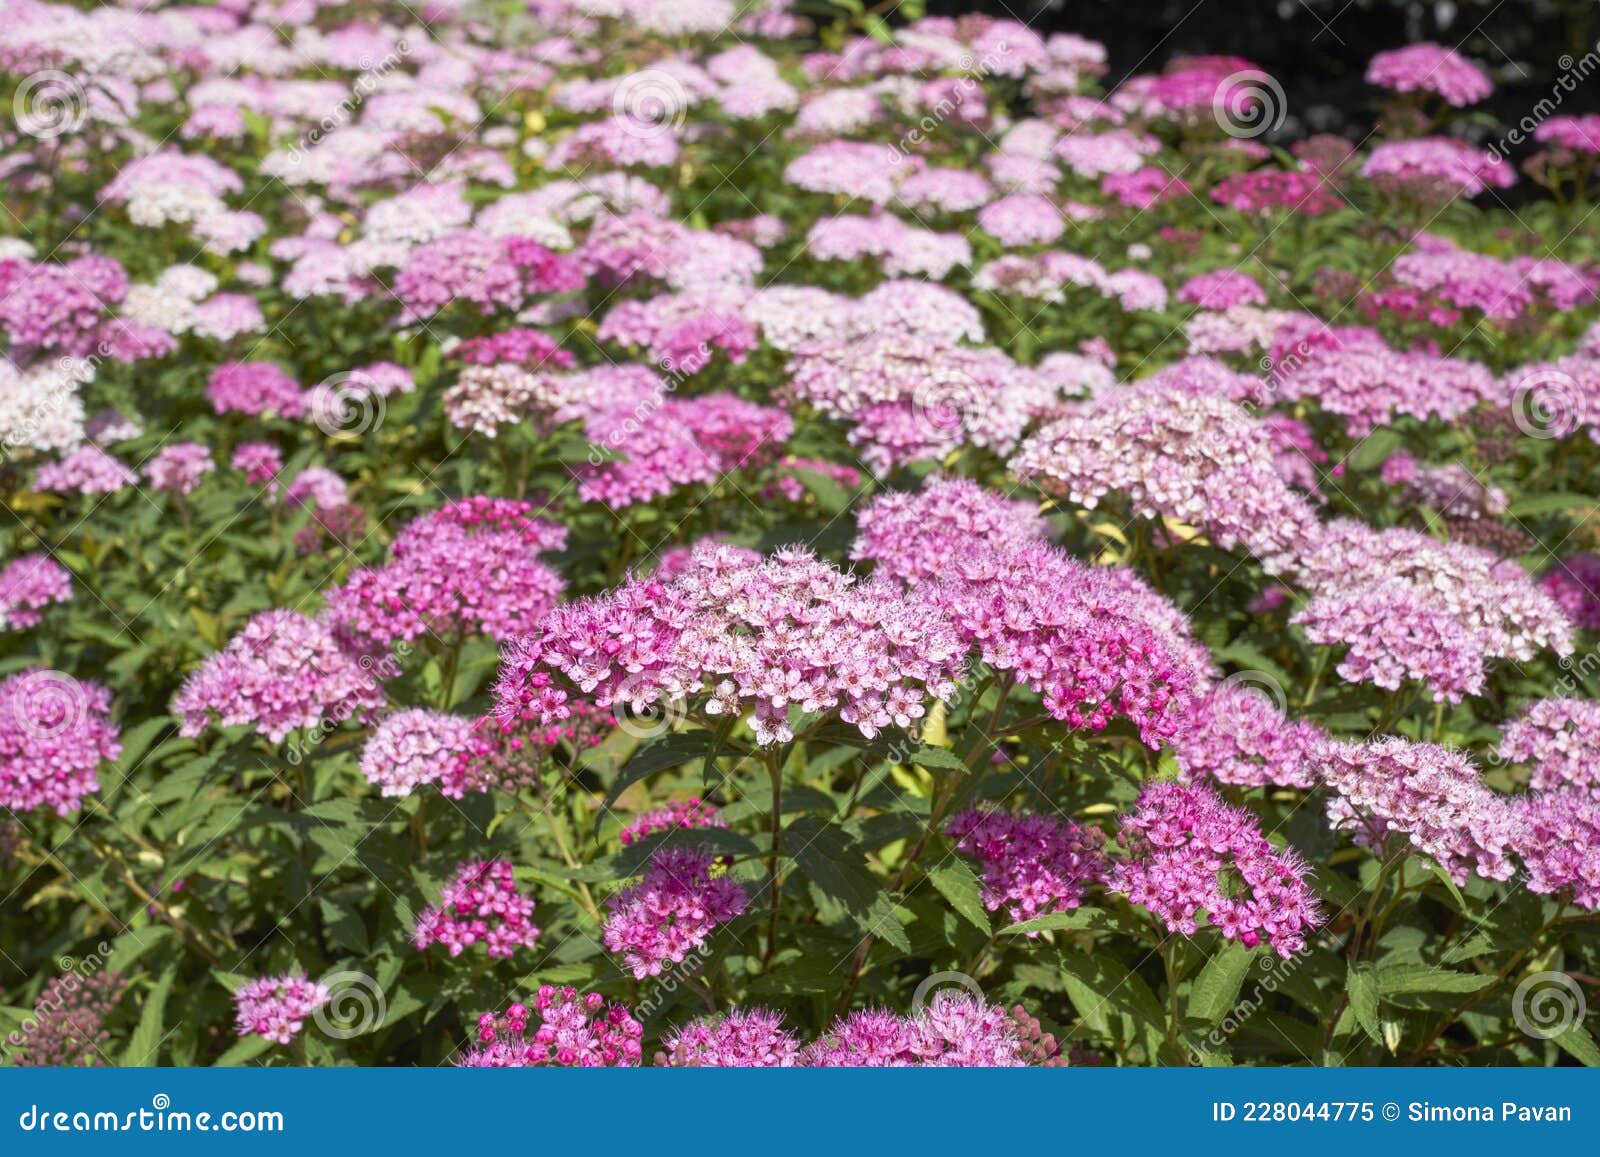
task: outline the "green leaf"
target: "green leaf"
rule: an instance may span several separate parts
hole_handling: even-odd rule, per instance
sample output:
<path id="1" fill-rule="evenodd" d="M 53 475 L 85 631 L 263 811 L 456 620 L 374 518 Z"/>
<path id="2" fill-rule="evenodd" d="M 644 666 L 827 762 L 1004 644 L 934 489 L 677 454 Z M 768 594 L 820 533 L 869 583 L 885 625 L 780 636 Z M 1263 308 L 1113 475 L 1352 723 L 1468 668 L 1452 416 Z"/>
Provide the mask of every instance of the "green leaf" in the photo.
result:
<path id="1" fill-rule="evenodd" d="M 130 1039 L 121 1061 L 122 1067 L 135 1067 L 152 1066 L 158 1063 L 160 1050 L 164 1037 L 163 1030 L 166 1001 L 177 976 L 177 968 L 175 964 L 165 972 L 145 998 L 138 1023 Z"/>
<path id="2" fill-rule="evenodd" d="M 239 1040 L 212 1063 L 216 1067 L 235 1067 L 240 1066 L 269 1050 L 274 1043 L 259 1035 L 252 1033 Z"/>
<path id="3" fill-rule="evenodd" d="M 1460 994 L 1476 992 L 1492 982 L 1492 976 L 1460 972 L 1421 964 L 1407 963 L 1385 963 L 1377 966 L 1375 979 L 1379 994 L 1385 998 L 1396 995 L 1445 993 Z"/>
<path id="4" fill-rule="evenodd" d="M 920 747 L 908 757 L 908 762 L 930 770 L 950 770 L 964 773 L 969 770 L 966 763 L 947 748 L 925 745 Z"/>
<path id="5" fill-rule="evenodd" d="M 1347 993 L 1351 1010 L 1358 1024 L 1374 1042 L 1381 1042 L 1378 1012 L 1378 988 L 1370 967 L 1365 965 L 1353 966 L 1349 968 L 1347 975 Z"/>
<path id="6" fill-rule="evenodd" d="M 1128 1015 L 1142 1027 L 1160 1032 L 1165 1018 L 1160 1003 L 1143 979 L 1110 956 L 1102 953 L 1091 955 L 1075 952 L 1064 952 L 1060 960 L 1062 978 L 1074 1007 L 1092 1029 L 1103 1034 L 1111 1034 L 1111 1015 L 1118 1012 Z"/>
<path id="7" fill-rule="evenodd" d="M 784 846 L 792 849 L 794 862 L 813 884 L 825 920 L 844 918 L 861 934 L 869 934 L 888 941 L 903 952 L 912 950 L 909 940 L 895 913 L 895 907 L 880 882 L 867 866 L 863 851 L 837 826 L 817 816 L 807 815 L 799 817 L 784 831 Z"/>
<path id="8" fill-rule="evenodd" d="M 1241 987 L 1250 967 L 1254 952 L 1236 941 L 1227 941 L 1196 975 L 1191 985 L 1186 1008 L 1187 1015 L 1209 1026 L 1221 1021 L 1237 1004 Z"/>
<path id="9" fill-rule="evenodd" d="M 627 788 L 656 772 L 705 757 L 713 742 L 713 736 L 707 732 L 673 733 L 655 741 L 635 753 L 617 775 L 604 800 L 603 808 L 609 809 Z"/>
<path id="10" fill-rule="evenodd" d="M 1386 427 L 1377 429 L 1364 439 L 1348 457 L 1347 461 L 1352 471 L 1365 472 L 1375 469 L 1403 444 L 1401 435 L 1392 429 Z"/>
<path id="11" fill-rule="evenodd" d="M 1566 1052 L 1587 1067 L 1600 1067 L 1600 1047 L 1580 1022 L 1575 1022 L 1564 1031 L 1550 1039 Z"/>
<path id="12" fill-rule="evenodd" d="M 991 934 L 991 924 L 981 899 L 982 885 L 970 867 L 963 861 L 952 858 L 931 869 L 927 874 L 934 886 L 950 903 L 957 913 L 986 935 Z"/>

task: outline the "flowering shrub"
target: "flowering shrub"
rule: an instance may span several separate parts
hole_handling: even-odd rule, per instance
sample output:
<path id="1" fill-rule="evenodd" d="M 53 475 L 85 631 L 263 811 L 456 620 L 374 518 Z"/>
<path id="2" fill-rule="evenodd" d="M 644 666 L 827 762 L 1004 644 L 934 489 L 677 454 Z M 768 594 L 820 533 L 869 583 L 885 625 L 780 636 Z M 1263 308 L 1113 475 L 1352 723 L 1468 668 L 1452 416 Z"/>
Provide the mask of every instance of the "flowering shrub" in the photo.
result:
<path id="1" fill-rule="evenodd" d="M 21 5 L 0 36 L 9 127 L 0 251 L 0 1017 L 6 1063 L 769 1067 L 1600 1062 L 1587 1008 L 1600 961 L 1600 272 L 1586 186 L 1600 148 L 1595 116 L 1550 116 L 1510 152 L 1477 111 L 1494 80 L 1459 47 L 1421 43 L 1375 54 L 1365 75 L 1382 112 L 1369 139 L 1298 139 L 1250 60 L 1183 56 L 1128 80 L 1092 41 L 980 16 L 817 23 L 824 4 L 582 0 L 430 7 L 267 4 Z M 1540 1024 L 1526 992 L 1558 982 L 1580 1015 Z"/>

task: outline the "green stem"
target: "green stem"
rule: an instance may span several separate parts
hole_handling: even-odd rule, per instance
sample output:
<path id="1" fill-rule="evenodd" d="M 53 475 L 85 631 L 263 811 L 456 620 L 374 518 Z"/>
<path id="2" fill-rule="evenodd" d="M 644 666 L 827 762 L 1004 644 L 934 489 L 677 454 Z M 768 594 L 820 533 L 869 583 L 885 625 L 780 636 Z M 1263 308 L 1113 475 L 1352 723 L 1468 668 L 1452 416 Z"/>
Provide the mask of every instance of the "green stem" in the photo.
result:
<path id="1" fill-rule="evenodd" d="M 775 748 L 765 754 L 771 786 L 771 843 L 768 859 L 768 885 L 770 905 L 766 946 L 762 959 L 763 970 L 769 965 L 776 951 L 781 894 L 779 885 L 782 821 L 782 762 Z"/>

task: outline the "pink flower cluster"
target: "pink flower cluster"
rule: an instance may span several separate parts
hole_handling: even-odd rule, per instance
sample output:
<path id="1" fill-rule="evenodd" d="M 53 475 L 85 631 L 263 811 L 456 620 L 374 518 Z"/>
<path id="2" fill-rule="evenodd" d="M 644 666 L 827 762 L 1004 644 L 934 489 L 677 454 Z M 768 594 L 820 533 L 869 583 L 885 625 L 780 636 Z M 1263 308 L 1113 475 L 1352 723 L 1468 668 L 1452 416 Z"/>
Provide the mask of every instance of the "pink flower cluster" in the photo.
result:
<path id="1" fill-rule="evenodd" d="M 239 1037 L 255 1034 L 277 1044 L 287 1044 L 303 1029 L 305 1020 L 330 1000 L 328 987 L 300 975 L 292 974 L 256 978 L 239 987 L 233 995 L 236 1012 L 236 1027 Z"/>
<path id="2" fill-rule="evenodd" d="M 1011 1013 L 966 991 L 938 989 L 926 1005 L 906 1017 L 881 1009 L 867 1009 L 843 1016 L 802 1052 L 801 1064 L 812 1067 L 1022 1067 L 1028 1063 L 1029 1049 Z"/>
<path id="3" fill-rule="evenodd" d="M 1258 821 L 1248 812 L 1228 806 L 1210 787 L 1165 782 L 1150 785 L 1141 793 L 1137 809 L 1121 818 L 1118 837 L 1126 854 L 1112 866 L 1108 886 L 1126 895 L 1131 903 L 1149 909 L 1171 932 L 1194 936 L 1201 913 L 1226 938 L 1253 947 L 1264 941 L 1285 959 L 1304 947 L 1306 933 L 1321 922 L 1316 896 L 1307 881 L 1310 869 L 1293 850 L 1277 850 L 1262 834 Z"/>
<path id="4" fill-rule="evenodd" d="M 1529 794 L 1513 803 L 1521 830 L 1516 847 L 1526 870 L 1526 887 L 1535 893 L 1564 895 L 1574 905 L 1592 911 L 1600 908 L 1600 797 L 1592 791 L 1566 789 Z"/>
<path id="5" fill-rule="evenodd" d="M 654 852 L 641 880 L 611 898 L 603 934 L 606 947 L 621 956 L 636 978 L 659 975 L 665 965 L 683 961 L 689 953 L 703 946 L 715 928 L 743 914 L 750 900 L 744 886 L 726 876 L 712 876 L 715 859 L 710 853 L 689 848 L 667 847 Z"/>
<path id="6" fill-rule="evenodd" d="M 1030 420 L 1056 401 L 1057 391 L 1040 373 L 1017 365 L 996 348 L 975 349 L 954 345 L 951 339 L 911 333 L 887 325 L 876 334 L 844 340 L 823 338 L 800 345 L 790 365 L 790 387 L 796 397 L 826 416 L 852 424 L 848 437 L 867 466 L 880 474 L 908 461 L 941 458 L 965 444 L 1005 451 L 1013 447 Z"/>
<path id="7" fill-rule="evenodd" d="M 626 847 L 656 833 L 685 829 L 726 828 L 727 824 L 720 816 L 716 808 L 696 797 L 678 800 L 634 818 L 620 831 L 619 840 Z"/>
<path id="8" fill-rule="evenodd" d="M 1531 766 L 1530 787 L 1540 791 L 1556 791 L 1572 788 L 1600 795 L 1600 767 L 1595 754 L 1600 751 L 1600 701 L 1567 698 L 1534 700 L 1517 718 L 1505 724 L 1498 754 L 1502 760 Z"/>
<path id="9" fill-rule="evenodd" d="M 35 667 L 0 679 L 0 806 L 12 812 L 24 812 L 49 805 L 62 817 L 79 810 L 83 796 L 98 789 L 98 769 L 103 762 L 116 760 L 121 754 L 118 729 L 108 718 L 111 694 L 98 684 L 76 680 L 55 671 Z"/>
<path id="10" fill-rule="evenodd" d="M 689 567 L 669 582 L 636 579 L 601 597 L 557 605 L 530 636 L 512 642 L 503 657 L 496 710 L 503 723 L 529 717 L 546 724 L 568 717 L 570 693 L 550 681 L 558 672 L 578 694 L 602 707 L 625 706 L 640 712 L 659 702 L 694 701 L 707 715 L 736 717 L 754 709 L 752 724 L 760 744 L 792 740 L 788 716 L 791 706 L 808 713 L 835 711 L 869 738 L 890 725 L 906 727 L 923 715 L 925 698 L 951 695 L 962 646 L 951 627 L 883 582 L 862 583 L 796 548 L 754 563 L 727 547 L 697 548 Z"/>
<path id="11" fill-rule="evenodd" d="M 622 1005 L 606 1005 L 599 993 L 578 994 L 573 988 L 544 985 L 537 992 L 532 1011 L 519 1002 L 511 1005 L 503 1016 L 486 1012 L 478 1019 L 478 1047 L 465 1052 L 457 1063 L 464 1067 L 628 1067 L 641 1063 L 643 1028 Z M 533 1012 L 538 1014 L 539 1024 L 530 1037 L 527 1029 Z"/>
<path id="12" fill-rule="evenodd" d="M 1507 188 L 1515 182 L 1515 171 L 1505 158 L 1452 138 L 1424 137 L 1415 139 L 1385 141 L 1374 148 L 1363 165 L 1360 175 L 1382 187 L 1390 187 L 1425 200 L 1448 200 L 1458 196 L 1475 196 L 1490 188 Z"/>
<path id="13" fill-rule="evenodd" d="M 222 651 L 209 657 L 187 679 L 173 701 L 173 710 L 183 717 L 182 735 L 200 735 L 214 715 L 222 726 L 250 724 L 276 744 L 297 728 L 314 729 L 371 712 L 382 706 L 385 700 L 370 661 L 343 646 L 326 620 L 312 619 L 289 610 L 272 610 L 255 615 Z"/>
<path id="14" fill-rule="evenodd" d="M 1492 374 L 1480 363 L 1421 352 L 1401 353 L 1391 350 L 1369 331 L 1346 329 L 1327 333 L 1323 340 L 1288 327 L 1280 331 L 1271 356 L 1283 398 L 1314 402 L 1322 411 L 1344 417 L 1349 435 L 1358 439 L 1404 415 L 1423 421 L 1433 418 L 1451 421 L 1501 394 Z"/>
<path id="15" fill-rule="evenodd" d="M 165 447 L 148 462 L 144 469 L 145 476 L 154 490 L 180 496 L 192 493 L 215 467 L 210 448 L 201 443 L 176 443 Z"/>
<path id="16" fill-rule="evenodd" d="M 541 931 L 530 922 L 535 901 L 517 891 L 512 864 L 499 860 L 461 864 L 453 880 L 443 889 L 439 905 L 420 913 L 413 934 L 413 944 L 421 951 L 433 944 L 443 944 L 453 958 L 482 941 L 490 958 L 511 958 L 519 948 L 532 948 Z"/>
<path id="17" fill-rule="evenodd" d="M 85 443 L 57 462 L 41 466 L 34 477 L 33 490 L 41 492 L 76 493 L 85 495 L 113 493 L 135 483 L 136 475 L 123 463 L 95 444 Z"/>
<path id="18" fill-rule="evenodd" d="M 1303 217 L 1315 217 L 1340 209 L 1344 203 L 1322 175 L 1308 169 L 1262 169 L 1227 175 L 1210 190 L 1211 199 L 1220 204 L 1249 215 L 1264 215 L 1284 211 Z"/>
<path id="19" fill-rule="evenodd" d="M 457 300 L 474 306 L 484 315 L 518 310 L 538 295 L 570 293 L 584 286 L 584 273 L 572 258 L 555 253 L 529 237 L 499 237 L 473 230 L 458 230 L 414 248 L 394 278 L 393 296 L 402 304 L 402 324 L 426 320 Z"/>
<path id="20" fill-rule="evenodd" d="M 1541 587 L 1558 605 L 1575 626 L 1590 631 L 1600 630 L 1600 555 L 1580 554 L 1553 563 L 1540 582 Z"/>
<path id="21" fill-rule="evenodd" d="M 20 556 L 0 571 L 0 631 L 18 630 L 36 626 L 41 620 L 41 610 L 49 604 L 67 602 L 72 596 L 71 574 L 43 552 Z"/>
<path id="22" fill-rule="evenodd" d="M 682 1025 L 663 1038 L 664 1052 L 656 1057 L 656 1064 L 675 1067 L 752 1068 L 794 1067 L 799 1064 L 800 1044 L 794 1035 L 783 1027 L 783 1014 L 762 1008 L 734 1009 L 721 1016 L 704 1018 Z"/>
<path id="23" fill-rule="evenodd" d="M 1043 540 L 1051 528 L 1029 502 L 1005 497 L 969 479 L 934 476 L 917 491 L 887 491 L 872 498 L 857 514 L 857 536 L 850 551 L 852 560 L 869 560 L 890 574 L 912 585 L 947 574 L 951 553 L 967 542 L 983 542 L 998 550 Z"/>
<path id="24" fill-rule="evenodd" d="M 1150 519 L 1172 518 L 1200 528 L 1223 550 L 1245 545 L 1271 572 L 1282 569 L 1317 523 L 1311 506 L 1282 480 L 1260 423 L 1226 398 L 1196 394 L 1178 385 L 1155 383 L 1102 392 L 1031 436 L 1011 459 L 1011 469 L 1054 493 L 1093 510 L 1112 492 L 1128 503 L 1133 514 Z"/>
<path id="25" fill-rule="evenodd" d="M 1316 786 L 1316 776 L 1308 761 L 1308 753 L 1326 734 L 1310 720 L 1288 718 L 1280 705 L 1262 688 L 1245 680 L 1229 679 L 1218 684 L 1198 701 L 1174 744 L 1178 766 L 1186 775 L 1207 777 L 1219 784 L 1247 787 L 1284 787 L 1306 789 Z"/>
<path id="26" fill-rule="evenodd" d="M 447 642 L 481 634 L 502 640 L 532 629 L 565 588 L 561 578 L 537 557 L 542 552 L 562 549 L 566 541 L 566 527 L 533 517 L 531 503 L 475 495 L 414 519 L 395 539 L 388 565 L 357 570 L 327 598 L 328 613 L 344 628 L 379 646 L 426 636 Z"/>
<path id="27" fill-rule="evenodd" d="M 758 468 L 776 457 L 793 432 L 794 422 L 786 412 L 721 393 L 686 399 L 670 396 L 673 388 L 645 366 L 631 366 L 590 371 L 569 388 L 567 401 L 551 415 L 556 422 L 581 420 L 584 436 L 596 451 L 590 461 L 572 465 L 580 497 L 619 509 L 668 495 L 682 485 L 715 483 L 732 471 Z"/>
<path id="28" fill-rule="evenodd" d="M 75 971 L 49 979 L 33 1006 L 32 1023 L 8 1039 L 8 1045 L 22 1038 L 20 1047 L 12 1055 L 14 1064 L 19 1067 L 104 1067 L 109 1060 L 105 1048 L 111 1038 L 105 1022 L 117 1008 L 127 986 L 120 973 L 100 972 L 87 976 Z"/>
<path id="29" fill-rule="evenodd" d="M 1474 873 L 1491 880 L 1508 880 L 1515 869 L 1510 857 L 1521 832 L 1514 808 L 1484 785 L 1467 756 L 1440 746 L 1390 737 L 1367 743 L 1325 742 L 1311 753 L 1320 779 L 1334 793 L 1328 804 L 1328 818 L 1334 830 L 1351 832 L 1354 843 L 1387 855 L 1391 836 L 1433 859 L 1460 886 Z"/>
<path id="30" fill-rule="evenodd" d="M 1238 306 L 1265 306 L 1267 302 L 1266 294 L 1254 279 L 1238 270 L 1220 269 L 1190 278 L 1178 290 L 1177 299 L 1181 302 L 1194 304 L 1209 310 L 1226 310 Z"/>
<path id="31" fill-rule="evenodd" d="M 410 708 L 387 715 L 373 731 L 362 751 L 359 767 L 367 781 L 380 787 L 382 796 L 408 796 L 424 785 L 448 783 L 451 774 L 473 739 L 473 724 L 469 719 L 419 708 Z"/>
<path id="32" fill-rule="evenodd" d="M 1080 906 L 1088 885 L 1104 880 L 1103 838 L 1100 830 L 1042 815 L 1013 815 L 1003 812 L 969 811 L 956 814 L 946 829 L 960 851 L 977 859 L 983 867 L 983 903 L 992 912 L 1004 907 L 1013 924 Z"/>
<path id="33" fill-rule="evenodd" d="M 1353 683 L 1367 682 L 1389 691 L 1398 691 L 1406 680 L 1423 683 L 1436 701 L 1456 703 L 1483 690 L 1486 671 L 1484 648 L 1464 624 L 1447 609 L 1406 583 L 1381 581 L 1319 594 L 1292 618 L 1313 644 L 1349 647 L 1336 669 L 1342 678 Z"/>
<path id="34" fill-rule="evenodd" d="M 306 395 L 299 385 L 274 362 L 232 362 L 219 365 L 210 375 L 206 394 L 217 414 L 235 413 L 252 416 L 270 415 L 288 419 L 300 418 L 306 413 Z"/>
<path id="35" fill-rule="evenodd" d="M 1480 68 L 1451 49 L 1432 42 L 1423 42 L 1375 54 L 1367 66 L 1367 83 L 1399 93 L 1434 93 L 1452 106 L 1464 107 L 1487 98 L 1493 91 L 1493 84 Z"/>

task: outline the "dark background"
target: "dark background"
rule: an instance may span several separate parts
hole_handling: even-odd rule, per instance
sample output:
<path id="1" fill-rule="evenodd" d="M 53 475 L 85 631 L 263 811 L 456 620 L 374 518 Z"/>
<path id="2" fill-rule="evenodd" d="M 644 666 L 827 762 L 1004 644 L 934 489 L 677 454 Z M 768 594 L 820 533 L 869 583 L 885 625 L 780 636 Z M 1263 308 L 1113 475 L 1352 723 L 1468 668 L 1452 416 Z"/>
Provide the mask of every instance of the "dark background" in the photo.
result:
<path id="1" fill-rule="evenodd" d="M 976 11 L 1023 20 L 1039 32 L 1072 31 L 1105 44 L 1109 52 L 1108 88 L 1135 73 L 1158 71 L 1175 55 L 1211 53 L 1245 56 L 1273 76 L 1285 90 L 1290 118 L 1285 136 L 1321 131 L 1362 134 L 1374 118 L 1377 92 L 1362 81 L 1367 60 L 1378 51 L 1428 39 L 1457 48 L 1487 69 L 1497 85 L 1497 93 L 1479 108 L 1512 125 L 1549 93 L 1563 70 L 1561 57 L 1582 58 L 1600 40 L 1600 3 L 1595 0 L 1460 0 L 1428 4 L 1406 0 L 1041 0 L 927 0 L 929 14 L 952 15 Z M 1563 100 L 1561 113 L 1600 111 L 1600 69 Z"/>

